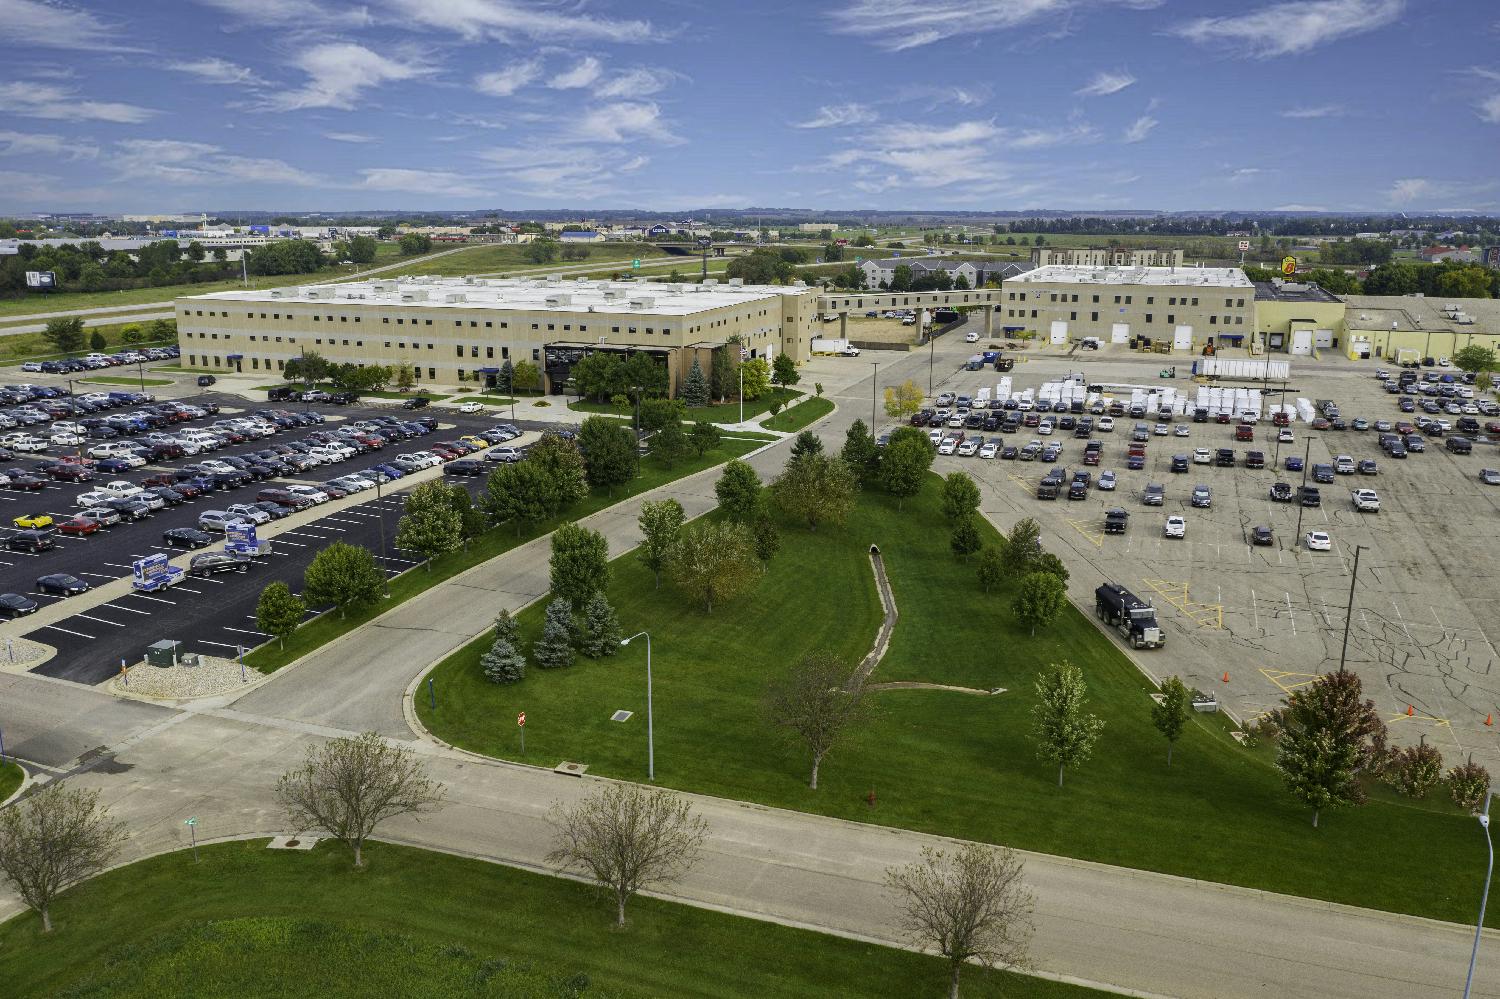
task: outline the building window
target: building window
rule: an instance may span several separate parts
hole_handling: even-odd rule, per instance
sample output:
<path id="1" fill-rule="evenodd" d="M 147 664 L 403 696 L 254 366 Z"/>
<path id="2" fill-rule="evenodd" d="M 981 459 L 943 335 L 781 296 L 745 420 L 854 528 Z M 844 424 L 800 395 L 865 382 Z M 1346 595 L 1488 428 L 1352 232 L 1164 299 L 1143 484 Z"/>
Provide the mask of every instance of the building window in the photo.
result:
<path id="1" fill-rule="evenodd" d="M 547 323 L 547 329 L 549 332 L 555 330 L 555 325 L 551 323 Z"/>
<path id="2" fill-rule="evenodd" d="M 1150 305 L 1154 304 L 1154 296 L 1148 296 L 1146 300 L 1146 305 Z"/>
<path id="3" fill-rule="evenodd" d="M 1127 295 L 1125 298 L 1125 304 L 1130 305 L 1132 302 L 1132 296 Z"/>
<path id="4" fill-rule="evenodd" d="M 1121 304 L 1121 296 L 1117 295 L 1114 298 L 1114 304 Z"/>
<path id="5" fill-rule="evenodd" d="M 1080 297 L 1076 294 L 1071 295 L 1071 302 L 1077 303 Z M 947 300 L 947 296 L 945 296 L 945 303 Z"/>
<path id="6" fill-rule="evenodd" d="M 478 321 L 470 321 L 469 325 L 472 328 L 478 328 Z"/>
<path id="7" fill-rule="evenodd" d="M 1031 309 L 1031 318 L 1037 318 L 1037 310 L 1033 309 L 1032 311 Z"/>
<path id="8" fill-rule="evenodd" d="M 1236 299 L 1236 307 L 1240 308 L 1244 307 L 1244 299 Z"/>
<path id="9" fill-rule="evenodd" d="M 501 353 L 502 359 L 508 359 L 509 355 L 508 351 L 508 347 L 501 346 Z"/>
<path id="10" fill-rule="evenodd" d="M 1153 314 L 1147 313 L 1149 314 L 1145 314 L 1145 322 L 1149 324 L 1153 322 Z"/>
<path id="11" fill-rule="evenodd" d="M 493 328 L 493 321 L 485 321 L 485 328 Z"/>
<path id="12" fill-rule="evenodd" d="M 494 348 L 490 345 L 486 345 L 485 349 L 486 353 L 486 358 L 491 359 L 494 357 Z"/>
<path id="13" fill-rule="evenodd" d="M 455 320 L 454 323 L 455 327 L 462 327 L 462 320 Z"/>
<path id="14" fill-rule="evenodd" d="M 456 374 L 457 380 L 461 383 L 464 379 L 465 375 L 463 368 L 458 368 Z"/>
<path id="15" fill-rule="evenodd" d="M 1077 313 L 1078 312 L 1074 311 L 1069 313 L 1070 321 L 1076 321 L 1077 317 Z"/>
<path id="16" fill-rule="evenodd" d="M 255 357 L 252 357 L 252 370 L 258 369 L 259 365 L 259 359 Z"/>
<path id="17" fill-rule="evenodd" d="M 428 371 L 428 376 L 430 380 L 435 379 L 435 368 L 429 366 Z"/>
<path id="18" fill-rule="evenodd" d="M 612 332 L 618 334 L 620 331 L 620 326 L 612 326 Z"/>
<path id="19" fill-rule="evenodd" d="M 1209 319 L 1209 325 L 1216 325 L 1218 319 L 1217 315 L 1211 315 Z"/>
<path id="20" fill-rule="evenodd" d="M 456 356 L 462 359 L 463 355 L 463 350 L 461 345 L 456 345 Z"/>
<path id="21" fill-rule="evenodd" d="M 425 325 L 430 326 L 432 325 L 432 321 L 431 319 L 427 319 L 426 321 L 425 319 Z"/>
<path id="22" fill-rule="evenodd" d="M 1091 321 L 1097 322 L 1099 318 L 1099 313 L 1096 311 L 1090 313 L 1091 317 Z"/>
<path id="23" fill-rule="evenodd" d="M 471 345 L 471 352 L 470 356 L 476 358 L 479 356 L 478 351 L 478 345 Z"/>
<path id="24" fill-rule="evenodd" d="M 389 325 L 390 319 L 391 318 L 387 317 L 382 317 L 382 322 Z"/>
<path id="25" fill-rule="evenodd" d="M 391 348 L 391 341 L 388 340 L 384 342 L 384 346 L 387 348 Z"/>
<path id="26" fill-rule="evenodd" d="M 1199 301 L 1197 297 L 1193 297 L 1191 300 L 1191 305 L 1195 307 L 1199 305 Z"/>
<path id="27" fill-rule="evenodd" d="M 1244 320 L 1244 316 L 1236 316 L 1235 321 L 1236 325 L 1243 325 Z"/>
<path id="28" fill-rule="evenodd" d="M 1166 322 L 1169 324 L 1175 324 L 1175 315 L 1169 313 L 1166 318 Z"/>
<path id="29" fill-rule="evenodd" d="M 540 348 L 532 348 L 532 360 L 535 361 L 540 360 Z"/>

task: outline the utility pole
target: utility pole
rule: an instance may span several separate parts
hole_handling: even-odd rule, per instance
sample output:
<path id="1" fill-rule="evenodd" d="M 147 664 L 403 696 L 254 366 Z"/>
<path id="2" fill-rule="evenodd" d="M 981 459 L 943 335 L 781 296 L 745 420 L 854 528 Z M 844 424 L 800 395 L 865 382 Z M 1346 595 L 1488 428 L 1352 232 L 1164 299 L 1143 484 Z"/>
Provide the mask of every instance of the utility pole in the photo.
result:
<path id="1" fill-rule="evenodd" d="M 876 428 L 876 400 L 878 389 L 878 370 L 879 362 L 873 362 L 874 366 L 874 372 L 872 376 L 872 417 L 870 426 L 870 430 L 873 436 Z"/>
<path id="2" fill-rule="evenodd" d="M 935 352 L 935 338 L 929 332 L 928 336 L 930 349 L 929 354 L 929 389 L 928 396 L 932 398 L 934 389 L 934 374 Z"/>
<path id="3" fill-rule="evenodd" d="M 1299 491 L 1298 499 L 1298 515 L 1295 544 L 1301 544 L 1302 537 L 1301 528 L 1303 511 L 1305 507 L 1302 502 L 1302 496 Z M 1311 436 L 1308 436 L 1302 472 L 1302 489 L 1305 490 L 1307 478 L 1308 466 L 1310 459 Z"/>
<path id="4" fill-rule="evenodd" d="M 1345 664 L 1353 606 L 1360 554 L 1364 546 L 1355 546 L 1353 572 L 1351 579 L 1350 591 L 1346 615 L 1346 621 L 1340 658 L 1339 674 L 1343 674 L 1345 670 Z"/>

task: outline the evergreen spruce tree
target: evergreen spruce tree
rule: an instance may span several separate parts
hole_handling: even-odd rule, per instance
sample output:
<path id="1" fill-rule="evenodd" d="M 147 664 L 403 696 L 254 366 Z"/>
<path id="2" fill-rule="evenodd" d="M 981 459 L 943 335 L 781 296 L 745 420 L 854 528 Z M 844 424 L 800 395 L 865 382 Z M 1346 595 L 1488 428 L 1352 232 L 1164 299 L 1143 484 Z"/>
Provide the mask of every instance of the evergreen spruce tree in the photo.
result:
<path id="1" fill-rule="evenodd" d="M 487 679 L 496 684 L 508 684 L 520 682 L 524 677 L 526 663 L 524 658 L 512 643 L 504 639 L 497 639 L 489 650 L 480 657 L 480 665 Z"/>
<path id="2" fill-rule="evenodd" d="M 541 638 L 533 645 L 533 657 L 540 668 L 558 668 L 572 666 L 574 659 L 572 610 L 568 599 L 558 597 L 547 606 Z"/>
<path id="3" fill-rule="evenodd" d="M 688 407 L 695 408 L 707 406 L 710 401 L 710 397 L 708 381 L 696 356 L 691 368 L 683 383 L 680 392 L 681 397 Z"/>
<path id="4" fill-rule="evenodd" d="M 617 616 L 604 593 L 600 591 L 595 593 L 585 605 L 584 613 L 582 649 L 584 655 L 594 659 L 613 655 L 617 652 L 622 634 Z"/>
<path id="5" fill-rule="evenodd" d="M 502 609 L 495 619 L 494 626 L 494 636 L 497 641 L 506 641 L 516 648 L 520 647 L 519 631 L 518 622 L 513 618 L 508 609 Z"/>

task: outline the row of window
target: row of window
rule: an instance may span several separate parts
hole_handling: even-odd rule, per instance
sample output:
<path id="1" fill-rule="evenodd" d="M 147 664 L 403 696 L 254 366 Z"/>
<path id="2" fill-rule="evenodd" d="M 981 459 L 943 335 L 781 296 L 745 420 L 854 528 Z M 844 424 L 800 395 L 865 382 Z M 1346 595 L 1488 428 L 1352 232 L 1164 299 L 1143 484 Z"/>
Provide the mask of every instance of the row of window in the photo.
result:
<path id="1" fill-rule="evenodd" d="M 1180 305 L 1198 307 L 1199 297 L 1171 296 L 1167 304 L 1174 306 Z M 1049 294 L 1051 302 L 1079 303 L 1079 294 L 1073 294 L 1053 292 Z M 1225 298 L 1225 308 L 1242 308 L 1246 305 L 1244 299 Z M 1133 304 L 1133 295 L 1114 295 L 1113 300 L 1114 304 Z M 1026 301 L 1027 292 L 1009 292 L 1009 301 Z M 1100 294 L 1092 294 L 1091 299 L 1092 304 L 1099 304 L 1101 299 Z M 1145 297 L 1145 304 L 1153 306 L 1155 295 Z M 1041 292 L 1037 292 L 1037 297 L 1039 301 Z"/>
<path id="2" fill-rule="evenodd" d="M 433 326 L 433 320 L 429 318 L 402 317 L 394 317 L 396 325 L 418 325 Z M 736 316 L 711 321 L 708 325 L 712 328 L 721 328 L 740 318 Z M 315 322 L 335 322 L 335 316 L 314 314 L 310 317 Z M 210 310 L 207 317 L 229 318 L 228 311 L 220 313 Z M 700 332 L 703 328 L 702 324 L 687 328 L 688 333 Z M 577 332 L 586 333 L 589 328 L 587 324 L 579 324 Z M 350 321 L 350 316 L 340 314 L 337 321 L 346 323 Z M 271 320 L 282 320 L 282 313 L 270 313 Z M 557 324 L 549 322 L 546 326 L 547 331 L 556 331 Z M 469 328 L 479 328 L 479 321 L 468 320 Z M 563 331 L 572 332 L 572 323 L 562 324 Z M 382 324 L 390 324 L 393 317 L 381 316 Z M 454 327 L 463 327 L 465 320 L 454 319 Z M 657 330 L 653 327 L 644 327 L 645 334 L 654 334 Z M 484 328 L 494 328 L 494 322 L 488 320 L 483 323 Z M 623 330 L 620 326 L 611 326 L 611 332 L 617 334 Z M 540 330 L 540 323 L 534 322 L 529 325 L 532 330 Z M 500 321 L 499 328 L 508 330 L 508 322 Z M 299 318 L 288 312 L 285 318 L 289 321 Z M 748 321 L 754 318 L 754 313 L 747 313 L 743 318 Z M 268 314 L 262 311 L 258 317 L 263 320 L 268 319 Z M 255 313 L 246 312 L 246 319 L 255 319 Z M 363 317 L 355 315 L 352 322 L 360 323 Z M 672 333 L 664 326 L 660 331 L 664 335 Z M 204 317 L 204 310 L 196 310 L 196 316 Z M 629 327 L 629 332 L 634 335 L 637 331 L 637 327 Z M 761 310 L 759 316 L 766 317 L 768 310 Z M 189 317 L 189 310 L 183 310 L 183 318 Z"/>
<path id="3" fill-rule="evenodd" d="M 231 368 L 236 366 L 219 355 L 201 355 L 202 367 Z M 274 359 L 267 358 L 264 363 L 264 371 L 282 371 L 285 367 L 286 359 Z M 200 355 L 188 354 L 187 359 L 189 367 L 199 367 Z M 252 371 L 261 370 L 262 365 L 260 357 L 251 357 L 249 360 Z M 437 378 L 437 369 L 433 367 L 426 367 L 427 377 L 431 381 Z M 466 370 L 459 367 L 456 371 L 456 380 L 461 382 L 466 380 Z M 419 381 L 423 376 L 421 367 L 412 367 L 414 375 Z M 483 376 L 482 372 L 476 370 L 473 374 L 473 380 L 480 380 Z M 540 351 L 533 351 L 533 360 L 540 360 Z M 358 367 L 365 366 L 359 363 Z"/>
<path id="4" fill-rule="evenodd" d="M 1223 316 L 1223 325 L 1244 325 L 1244 316 L 1231 316 L 1227 314 Z M 1027 309 L 1009 309 L 1006 314 L 1010 318 L 1027 318 Z M 1211 326 L 1218 325 L 1220 316 L 1211 314 L 1207 322 Z M 1166 314 L 1165 323 L 1169 325 L 1175 325 L 1176 319 L 1175 314 Z M 1094 311 L 1089 313 L 1090 321 L 1099 322 L 1100 312 Z M 1154 322 L 1154 315 L 1147 312 L 1144 316 L 1144 322 L 1150 324 Z M 1069 321 L 1078 321 L 1078 312 L 1074 311 L 1069 313 Z M 1038 317 L 1038 310 L 1032 309 L 1029 316 L 1034 319 Z"/>

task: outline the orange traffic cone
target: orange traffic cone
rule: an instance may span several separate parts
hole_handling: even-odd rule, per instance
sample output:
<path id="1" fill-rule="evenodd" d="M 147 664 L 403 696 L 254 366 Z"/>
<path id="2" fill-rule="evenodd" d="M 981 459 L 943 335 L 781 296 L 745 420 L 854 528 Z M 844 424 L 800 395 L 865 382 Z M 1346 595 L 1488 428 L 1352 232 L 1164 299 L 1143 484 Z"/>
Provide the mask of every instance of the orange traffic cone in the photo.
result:
<path id="1" fill-rule="evenodd" d="M 1493 726 L 1492 714 L 1487 714 L 1485 722 L 1485 726 Z"/>
<path id="2" fill-rule="evenodd" d="M 1222 682 L 1226 683 L 1229 682 L 1229 674 L 1226 670 L 1222 675 Z"/>
<path id="3" fill-rule="evenodd" d="M 1409 704 L 1408 709 L 1406 713 L 1408 717 L 1414 716 L 1414 710 L 1413 706 Z"/>

